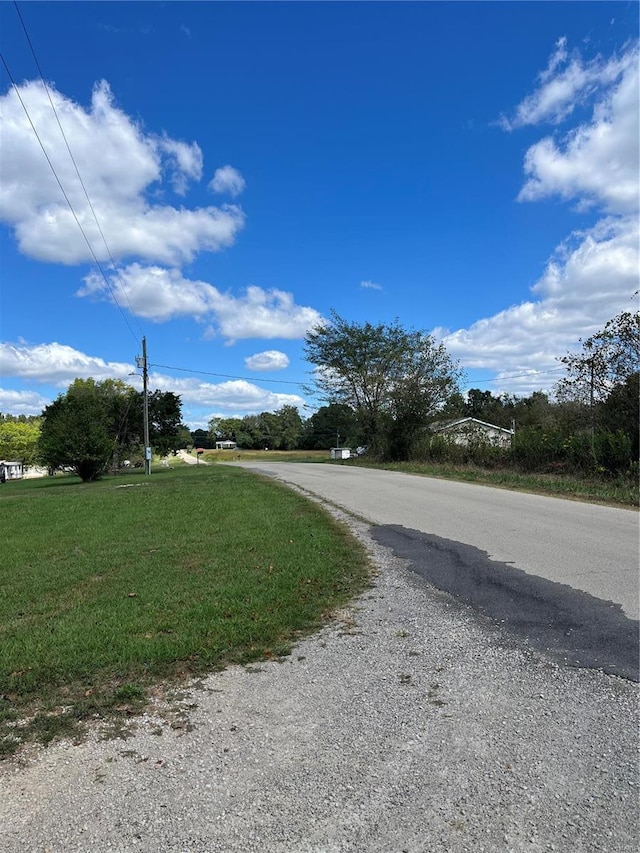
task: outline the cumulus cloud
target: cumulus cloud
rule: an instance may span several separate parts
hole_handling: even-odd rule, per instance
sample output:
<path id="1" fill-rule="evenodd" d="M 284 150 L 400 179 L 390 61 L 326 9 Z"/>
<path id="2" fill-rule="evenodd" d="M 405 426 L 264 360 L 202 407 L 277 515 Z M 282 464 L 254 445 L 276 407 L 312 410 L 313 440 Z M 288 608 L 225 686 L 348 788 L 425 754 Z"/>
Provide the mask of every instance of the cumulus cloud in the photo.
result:
<path id="1" fill-rule="evenodd" d="M 140 376 L 134 375 L 135 365 L 110 361 L 83 353 L 69 346 L 57 343 L 31 345 L 2 343 L 0 347 L 0 371 L 4 377 L 25 380 L 63 390 L 76 378 L 93 378 L 100 381 L 107 379 L 121 379 L 134 386 L 139 385 Z M 301 408 L 305 406 L 305 399 L 297 394 L 279 392 L 262 388 L 245 380 L 232 380 L 219 383 L 206 382 L 195 378 L 173 377 L 151 370 L 149 377 L 150 388 L 179 394 L 185 407 L 202 407 L 224 411 L 226 416 L 272 411 L 288 404 Z M 0 389 L 0 411 L 11 413 L 38 414 L 53 399 L 35 391 L 13 391 Z M 194 413 L 194 418 L 202 417 Z"/>
<path id="2" fill-rule="evenodd" d="M 203 166 L 199 145 L 150 134 L 115 105 L 109 85 L 104 80 L 94 87 L 89 108 L 84 108 L 49 86 L 50 94 L 112 255 L 117 258 L 138 257 L 147 261 L 173 265 L 191 261 L 197 252 L 219 250 L 232 244 L 245 219 L 241 209 L 233 205 L 190 209 L 151 202 L 150 192 L 157 198 L 166 177 L 176 192 L 184 195 L 189 181 L 201 179 Z M 0 219 L 13 228 L 20 252 L 42 261 L 75 264 L 92 261 L 92 256 L 39 145 L 16 92 L 12 88 L 0 100 L 0 119 L 3 129 L 3 167 L 0 176 Z M 108 254 L 63 140 L 45 89 L 40 81 L 30 81 L 17 88 L 77 216 L 99 260 L 107 260 Z"/>
<path id="3" fill-rule="evenodd" d="M 51 401 L 37 392 L 25 390 L 15 390 L 0 388 L 0 412 L 5 414 L 35 416 L 40 415 L 42 411 Z"/>
<path id="4" fill-rule="evenodd" d="M 245 358 L 245 364 L 248 369 L 255 371 L 269 371 L 286 369 L 289 365 L 289 357 L 284 353 L 277 350 L 268 350 Z"/>
<path id="5" fill-rule="evenodd" d="M 575 346 L 579 337 L 587 337 L 604 326 L 606 321 L 620 311 L 632 309 L 631 296 L 637 288 L 640 261 L 638 220 L 634 217 L 621 218 L 608 217 L 586 232 L 578 232 L 558 247 L 549 261 L 542 276 L 531 289 L 536 299 L 531 299 L 476 322 L 468 328 L 451 332 L 442 328 L 435 329 L 434 334 L 443 341 L 452 356 L 460 359 L 466 368 L 486 368 L 500 371 L 501 376 L 514 372 L 547 370 L 558 367 L 556 358 Z M 551 377 L 549 387 L 556 381 Z"/>
<path id="6" fill-rule="evenodd" d="M 373 282 L 373 281 L 366 280 L 360 282 L 360 287 L 364 289 L 368 289 L 380 291 L 383 289 L 381 285 Z"/>
<path id="7" fill-rule="evenodd" d="M 106 361 L 101 358 L 86 355 L 69 346 L 55 343 L 33 345 L 0 343 L 0 374 L 57 386 L 65 387 L 75 379 L 92 377 L 98 380 L 113 378 L 129 380 L 129 374 L 136 369 L 133 364 Z"/>
<path id="8" fill-rule="evenodd" d="M 298 395 L 289 393 L 280 393 L 264 389 L 244 380 L 231 380 L 215 384 L 189 378 L 175 378 L 151 372 L 150 383 L 153 388 L 172 391 L 180 396 L 184 404 L 209 407 L 213 410 L 225 412 L 224 416 L 229 417 L 229 413 L 242 414 L 255 414 L 265 411 L 273 411 L 285 405 L 291 405 L 300 408 L 305 405 L 305 399 Z"/>
<path id="9" fill-rule="evenodd" d="M 219 168 L 215 171 L 213 179 L 209 182 L 209 189 L 216 193 L 222 194 L 227 193 L 234 197 L 242 193 L 246 186 L 246 183 L 240 172 L 230 165 Z"/>
<path id="10" fill-rule="evenodd" d="M 531 291 L 531 298 L 472 324 L 469 328 L 456 330 L 437 329 L 433 331 L 465 367 L 490 369 L 498 372 L 494 386 L 524 394 L 541 387 L 553 388 L 561 370 L 556 359 L 606 324 L 607 320 L 624 310 L 633 310 L 640 266 L 638 212 L 638 42 L 634 42 L 618 56 L 585 61 L 578 52 L 569 53 L 565 38 L 559 40 L 534 92 L 523 100 L 512 117 L 501 122 L 506 130 L 547 122 L 557 124 L 568 119 L 577 107 L 592 105 L 590 117 L 565 131 L 543 138 L 528 149 L 524 161 L 525 182 L 518 197 L 520 201 L 534 201 L 555 195 L 572 202 L 583 210 L 591 206 L 602 218 L 589 228 L 573 234 L 557 247 Z"/>
<path id="11" fill-rule="evenodd" d="M 230 340 L 249 338 L 277 338 L 294 339 L 303 337 L 309 328 L 321 321 L 321 315 L 313 308 L 295 305 L 292 294 L 277 289 L 267 290 L 252 285 L 240 296 L 222 292 L 208 282 L 186 279 L 179 270 L 154 266 L 148 267 L 135 263 L 122 269 L 119 276 L 112 276 L 110 283 L 114 290 L 124 290 L 127 303 L 136 315 L 153 321 L 162 322 L 181 316 L 191 316 L 203 322 L 214 321 L 204 336 L 212 337 L 216 332 Z M 96 296 L 110 300 L 111 296 L 102 277 L 93 271 L 84 280 L 84 287 L 77 292 L 81 296 Z"/>
<path id="12" fill-rule="evenodd" d="M 618 82 L 604 93 L 595 105 L 591 120 L 570 131 L 561 138 L 546 137 L 530 147 L 525 156 L 525 172 L 527 179 L 519 195 L 519 200 L 530 201 L 554 195 L 567 199 L 577 199 L 582 206 L 598 204 L 611 213 L 625 214 L 637 210 L 639 193 L 638 187 L 639 90 L 638 55 L 637 48 L 633 53 L 636 60 L 626 65 Z"/>

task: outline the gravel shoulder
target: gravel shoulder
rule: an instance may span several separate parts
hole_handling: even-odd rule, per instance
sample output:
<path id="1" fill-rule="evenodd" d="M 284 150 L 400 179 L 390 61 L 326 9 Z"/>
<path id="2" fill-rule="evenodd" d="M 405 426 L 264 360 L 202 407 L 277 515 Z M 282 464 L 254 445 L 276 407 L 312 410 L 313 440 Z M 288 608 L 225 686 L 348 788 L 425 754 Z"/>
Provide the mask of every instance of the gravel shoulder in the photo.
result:
<path id="1" fill-rule="evenodd" d="M 299 643 L 287 660 L 225 670 L 188 687 L 179 699 L 181 721 L 171 725 L 159 706 L 139 720 L 129 739 L 104 739 L 97 727 L 82 744 L 64 742 L 24 758 L 0 763 L 0 847 L 4 852 L 149 851 L 340 853 L 547 851 L 627 853 L 638 847 L 638 686 L 595 670 L 564 668 L 502 632 L 499 627 L 408 571 L 405 564 L 369 537 L 367 526 L 350 518 L 349 527 L 366 543 L 377 571 L 374 585 L 320 632 Z"/>

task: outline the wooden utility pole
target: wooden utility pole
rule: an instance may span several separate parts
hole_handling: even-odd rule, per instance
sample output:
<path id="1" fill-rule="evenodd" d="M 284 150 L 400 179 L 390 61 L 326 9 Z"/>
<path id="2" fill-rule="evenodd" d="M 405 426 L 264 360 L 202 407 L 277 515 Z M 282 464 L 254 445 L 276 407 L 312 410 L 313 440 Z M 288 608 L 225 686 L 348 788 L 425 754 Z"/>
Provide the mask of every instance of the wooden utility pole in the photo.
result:
<path id="1" fill-rule="evenodd" d="M 151 451 L 149 433 L 149 419 L 148 396 L 148 371 L 146 341 L 146 337 L 142 337 L 142 346 L 143 390 L 143 424 L 145 457 L 145 474 L 151 475 Z"/>

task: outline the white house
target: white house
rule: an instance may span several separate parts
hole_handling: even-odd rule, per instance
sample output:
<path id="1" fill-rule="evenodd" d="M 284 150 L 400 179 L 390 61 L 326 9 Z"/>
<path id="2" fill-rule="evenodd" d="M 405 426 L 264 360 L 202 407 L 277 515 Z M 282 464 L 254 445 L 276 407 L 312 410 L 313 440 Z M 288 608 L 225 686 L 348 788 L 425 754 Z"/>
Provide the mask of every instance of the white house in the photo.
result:
<path id="1" fill-rule="evenodd" d="M 22 479 L 24 474 L 23 469 L 23 462 L 0 460 L 0 482 L 4 482 L 8 480 Z"/>
<path id="2" fill-rule="evenodd" d="M 509 447 L 514 434 L 513 430 L 488 423 L 472 417 L 465 417 L 450 421 L 437 422 L 430 425 L 430 429 L 433 433 L 447 438 L 457 445 L 466 446 L 475 442 L 484 441 L 498 447 Z"/>
<path id="3" fill-rule="evenodd" d="M 229 440 L 222 440 L 220 441 L 216 441 L 216 450 L 233 450 L 237 448 L 236 442 Z"/>

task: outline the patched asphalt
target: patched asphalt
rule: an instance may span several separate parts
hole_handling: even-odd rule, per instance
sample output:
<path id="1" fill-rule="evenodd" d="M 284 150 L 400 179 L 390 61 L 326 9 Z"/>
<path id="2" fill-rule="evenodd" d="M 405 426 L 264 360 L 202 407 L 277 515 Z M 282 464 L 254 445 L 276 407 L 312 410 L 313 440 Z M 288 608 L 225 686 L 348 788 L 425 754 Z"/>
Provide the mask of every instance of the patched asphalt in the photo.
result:
<path id="1" fill-rule="evenodd" d="M 391 548 L 394 554 L 409 561 L 411 570 L 438 589 L 446 592 L 493 620 L 504 630 L 526 641 L 534 648 L 550 656 L 556 661 L 570 666 L 599 669 L 637 682 L 640 677 L 639 655 L 640 623 L 627 617 L 619 604 L 601 599 L 567 585 L 555 582 L 490 558 L 487 552 L 472 546 L 398 525 L 384 525 L 371 528 L 371 533 L 374 539 L 384 546 Z"/>

